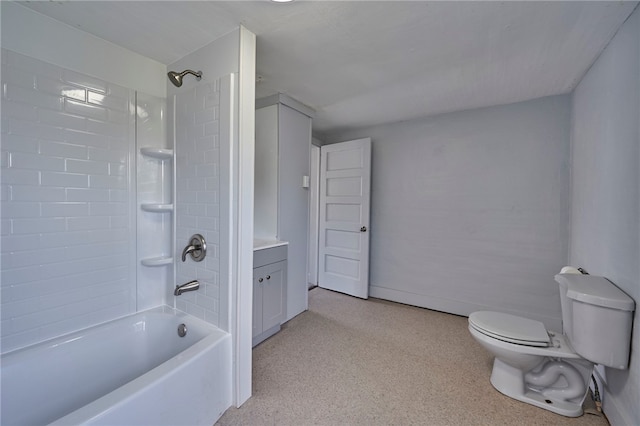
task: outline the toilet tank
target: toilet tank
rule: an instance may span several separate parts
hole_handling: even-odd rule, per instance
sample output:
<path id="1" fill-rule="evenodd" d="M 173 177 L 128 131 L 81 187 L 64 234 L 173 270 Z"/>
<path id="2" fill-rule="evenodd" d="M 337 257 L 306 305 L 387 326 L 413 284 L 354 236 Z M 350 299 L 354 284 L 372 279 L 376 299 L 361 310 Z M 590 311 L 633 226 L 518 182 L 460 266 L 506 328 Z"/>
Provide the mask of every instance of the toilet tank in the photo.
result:
<path id="1" fill-rule="evenodd" d="M 582 357 L 592 362 L 619 369 L 627 369 L 629 360 L 633 313 L 635 306 L 634 300 L 604 277 L 589 275 L 567 274 L 559 274 L 554 277 L 559 284 L 560 290 L 563 325 L 563 332 L 569 340 L 574 350 Z"/>

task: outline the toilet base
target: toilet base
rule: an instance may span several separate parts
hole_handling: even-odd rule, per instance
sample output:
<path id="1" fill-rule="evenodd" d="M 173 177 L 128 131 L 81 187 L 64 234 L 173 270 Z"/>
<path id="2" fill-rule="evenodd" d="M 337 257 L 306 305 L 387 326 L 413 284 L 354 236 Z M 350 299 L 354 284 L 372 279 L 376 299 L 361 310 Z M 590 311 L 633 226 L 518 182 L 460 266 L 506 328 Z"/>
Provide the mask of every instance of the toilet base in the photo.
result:
<path id="1" fill-rule="evenodd" d="M 585 394 L 579 401 L 575 402 L 561 400 L 548 398 L 540 392 L 535 391 L 525 383 L 524 376 L 522 371 L 507 364 L 495 357 L 491 378 L 491 382 L 495 389 L 507 396 L 517 400 L 523 402 L 569 417 L 580 417 L 583 413 L 582 405 L 588 391 L 588 387 L 586 386 Z"/>

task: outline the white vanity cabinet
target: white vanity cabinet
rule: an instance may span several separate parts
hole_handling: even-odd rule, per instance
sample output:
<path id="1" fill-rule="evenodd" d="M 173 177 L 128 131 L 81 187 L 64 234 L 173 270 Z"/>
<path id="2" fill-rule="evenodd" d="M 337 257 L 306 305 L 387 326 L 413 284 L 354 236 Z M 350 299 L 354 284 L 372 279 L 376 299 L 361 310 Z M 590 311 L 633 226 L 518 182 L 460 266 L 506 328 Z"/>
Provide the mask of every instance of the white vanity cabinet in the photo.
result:
<path id="1" fill-rule="evenodd" d="M 259 247 L 254 250 L 253 291 L 253 347 L 279 331 L 286 316 L 287 274 L 287 246 L 285 242 L 279 245 L 263 248 Z"/>

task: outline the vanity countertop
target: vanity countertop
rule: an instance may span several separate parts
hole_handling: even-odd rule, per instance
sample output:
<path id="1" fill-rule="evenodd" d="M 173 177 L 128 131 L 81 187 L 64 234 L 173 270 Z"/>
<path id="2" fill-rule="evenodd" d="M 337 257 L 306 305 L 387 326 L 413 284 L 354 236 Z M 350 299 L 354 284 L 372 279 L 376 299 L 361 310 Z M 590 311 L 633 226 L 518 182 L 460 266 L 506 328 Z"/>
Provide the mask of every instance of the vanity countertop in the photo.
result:
<path id="1" fill-rule="evenodd" d="M 254 251 L 286 245 L 289 243 L 285 241 L 284 241 L 265 239 L 254 239 L 253 244 L 253 249 Z"/>

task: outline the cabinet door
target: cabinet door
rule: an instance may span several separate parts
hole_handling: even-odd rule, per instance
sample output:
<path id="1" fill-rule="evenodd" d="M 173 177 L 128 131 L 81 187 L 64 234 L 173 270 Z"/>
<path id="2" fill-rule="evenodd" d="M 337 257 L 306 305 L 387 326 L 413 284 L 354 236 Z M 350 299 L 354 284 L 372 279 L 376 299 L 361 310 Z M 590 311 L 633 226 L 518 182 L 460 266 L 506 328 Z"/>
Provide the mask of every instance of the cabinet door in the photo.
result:
<path id="1" fill-rule="evenodd" d="M 263 274 L 264 279 L 262 283 L 262 324 L 263 330 L 267 330 L 283 322 L 285 316 L 286 286 L 286 279 L 287 261 L 281 261 L 259 268 L 264 271 Z"/>
<path id="2" fill-rule="evenodd" d="M 253 326 L 252 337 L 255 337 L 263 332 L 263 294 L 264 272 L 264 267 L 262 267 L 253 269 Z M 258 281 L 262 279 L 262 283 Z"/>

